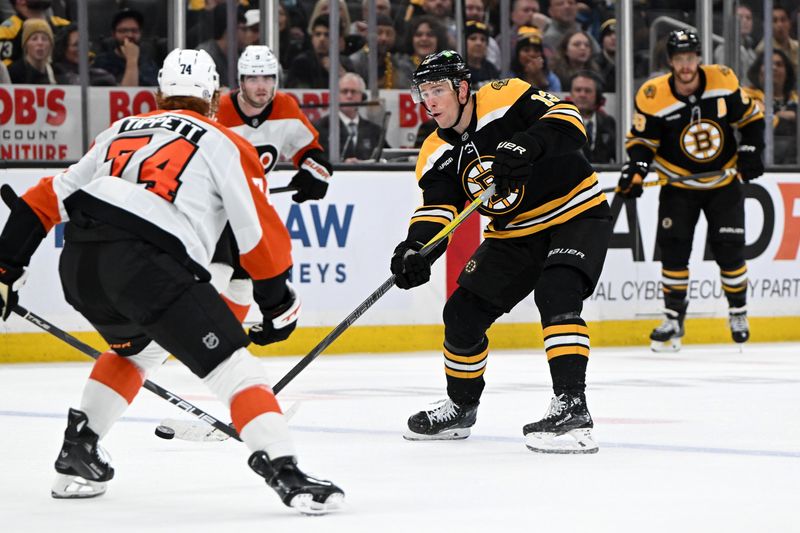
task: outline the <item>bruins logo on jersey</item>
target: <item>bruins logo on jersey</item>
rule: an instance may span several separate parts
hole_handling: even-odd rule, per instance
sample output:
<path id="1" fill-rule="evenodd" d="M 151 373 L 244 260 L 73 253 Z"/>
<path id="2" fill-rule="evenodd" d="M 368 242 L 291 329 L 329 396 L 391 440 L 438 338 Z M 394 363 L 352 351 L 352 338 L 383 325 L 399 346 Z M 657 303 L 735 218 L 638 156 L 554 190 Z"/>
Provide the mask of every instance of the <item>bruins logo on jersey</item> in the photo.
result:
<path id="1" fill-rule="evenodd" d="M 462 184 L 468 196 L 472 199 L 476 198 L 494 182 L 494 177 L 491 171 L 494 156 L 483 156 L 479 159 L 475 158 L 467 164 L 462 174 Z M 492 197 L 478 209 L 483 213 L 489 215 L 497 215 L 510 213 L 521 204 L 524 193 L 524 185 L 520 190 L 512 192 L 505 198 Z"/>
<path id="2" fill-rule="evenodd" d="M 655 98 L 657 90 L 656 89 L 655 85 L 651 84 L 650 84 L 645 87 L 644 93 L 645 97 L 649 98 L 650 99 Z"/>
<path id="3" fill-rule="evenodd" d="M 509 81 L 508 79 L 502 79 L 500 80 L 496 80 L 491 82 L 491 87 L 496 90 L 501 90 L 504 86 L 508 85 Z"/>
<path id="4" fill-rule="evenodd" d="M 680 138 L 681 147 L 686 155 L 693 160 L 697 162 L 703 163 L 711 161 L 721 153 L 723 146 L 723 134 L 720 128 L 715 122 L 708 120 L 701 120 L 690 123 L 682 132 Z"/>

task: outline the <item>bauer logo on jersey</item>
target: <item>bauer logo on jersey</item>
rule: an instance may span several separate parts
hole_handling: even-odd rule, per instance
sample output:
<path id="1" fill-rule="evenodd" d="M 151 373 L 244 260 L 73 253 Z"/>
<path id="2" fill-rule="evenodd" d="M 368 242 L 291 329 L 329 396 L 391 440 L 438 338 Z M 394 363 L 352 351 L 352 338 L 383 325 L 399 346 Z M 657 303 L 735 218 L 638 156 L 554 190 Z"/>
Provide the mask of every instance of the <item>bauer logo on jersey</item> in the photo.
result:
<path id="1" fill-rule="evenodd" d="M 693 121 L 682 131 L 680 139 L 681 147 L 688 157 L 697 162 L 708 162 L 714 159 L 722 152 L 723 144 L 723 134 L 719 127 L 715 122 L 708 120 Z"/>
<path id="2" fill-rule="evenodd" d="M 493 183 L 494 177 L 491 168 L 494 156 L 482 156 L 474 159 L 467 164 L 462 174 L 462 183 L 465 191 L 471 199 L 477 198 Z M 497 215 L 509 213 L 520 205 L 524 192 L 524 186 L 519 190 L 512 191 L 506 198 L 492 197 L 479 208 L 480 212 L 489 215 Z"/>

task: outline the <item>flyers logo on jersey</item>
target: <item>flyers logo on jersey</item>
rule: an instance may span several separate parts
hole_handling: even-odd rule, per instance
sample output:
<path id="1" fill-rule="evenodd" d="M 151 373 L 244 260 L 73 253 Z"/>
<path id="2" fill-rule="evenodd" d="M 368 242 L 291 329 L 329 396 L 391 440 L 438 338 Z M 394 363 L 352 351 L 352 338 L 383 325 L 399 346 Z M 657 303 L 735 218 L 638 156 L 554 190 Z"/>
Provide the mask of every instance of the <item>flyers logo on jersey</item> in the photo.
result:
<path id="1" fill-rule="evenodd" d="M 462 185 L 465 191 L 471 199 L 476 198 L 492 184 L 494 179 L 491 169 L 494 158 L 493 156 L 482 156 L 480 159 L 476 158 L 468 162 L 462 174 Z M 514 210 L 521 204 L 525 186 L 516 191 L 512 191 L 505 199 L 494 196 L 480 207 L 478 211 L 488 215 L 497 215 L 506 214 Z"/>
<path id="2" fill-rule="evenodd" d="M 719 127 L 715 122 L 708 120 L 700 120 L 689 124 L 682 132 L 680 138 L 681 147 L 688 157 L 697 162 L 708 162 L 714 159 L 721 153 L 723 146 L 723 134 Z"/>

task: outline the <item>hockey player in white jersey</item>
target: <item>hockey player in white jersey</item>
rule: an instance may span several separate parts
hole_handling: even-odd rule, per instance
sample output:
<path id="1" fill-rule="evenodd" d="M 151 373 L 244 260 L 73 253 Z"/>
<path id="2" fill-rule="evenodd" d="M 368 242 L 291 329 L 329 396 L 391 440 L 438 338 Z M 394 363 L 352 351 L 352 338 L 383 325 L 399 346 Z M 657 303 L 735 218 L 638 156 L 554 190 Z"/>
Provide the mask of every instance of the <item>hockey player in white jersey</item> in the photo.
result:
<path id="1" fill-rule="evenodd" d="M 292 257 L 288 233 L 257 183 L 265 178 L 255 150 L 238 136 L 209 119 L 218 98 L 218 78 L 212 58 L 202 51 L 176 49 L 168 55 L 159 74 L 158 111 L 122 119 L 98 136 L 87 154 L 65 172 L 46 178 L 11 203 L 11 213 L 0 236 L 0 294 L 4 320 L 17 300 L 17 291 L 32 254 L 54 224 L 67 221 L 59 269 L 66 300 L 94 325 L 111 347 L 95 363 L 84 390 L 79 409 L 70 408 L 63 444 L 55 464 L 57 478 L 52 489 L 53 498 L 86 498 L 102 495 L 115 472 L 99 444 L 132 401 L 149 375 L 161 365 L 167 349 L 201 379 L 229 407 L 233 423 L 251 453 L 248 464 L 278 493 L 284 504 L 306 513 L 323 513 L 339 507 L 345 495 L 335 484 L 307 476 L 297 467 L 295 450 L 286 422 L 261 364 L 245 349 L 251 340 L 263 345 L 286 339 L 294 328 L 299 303 L 286 280 Z M 240 262 L 254 280 L 255 299 L 266 319 L 249 337 L 209 283 L 208 265 L 224 225 L 229 222 L 240 253 Z M 7 200 L 14 195 L 8 187 L 2 195 Z"/>
<path id="2" fill-rule="evenodd" d="M 254 45 L 246 47 L 238 61 L 239 89 L 222 96 L 216 120 L 251 142 L 258 153 L 266 175 L 272 170 L 281 156 L 290 160 L 298 170 L 288 185 L 299 189 L 291 198 L 297 202 L 323 199 L 333 170 L 318 140 L 318 132 L 303 113 L 293 96 L 279 91 L 279 61 L 268 46 Z M 212 260 L 212 282 L 222 295 L 225 301 L 240 321 L 245 320 L 252 302 L 252 285 L 246 273 L 238 264 L 236 251 L 230 232 L 225 230 Z"/>

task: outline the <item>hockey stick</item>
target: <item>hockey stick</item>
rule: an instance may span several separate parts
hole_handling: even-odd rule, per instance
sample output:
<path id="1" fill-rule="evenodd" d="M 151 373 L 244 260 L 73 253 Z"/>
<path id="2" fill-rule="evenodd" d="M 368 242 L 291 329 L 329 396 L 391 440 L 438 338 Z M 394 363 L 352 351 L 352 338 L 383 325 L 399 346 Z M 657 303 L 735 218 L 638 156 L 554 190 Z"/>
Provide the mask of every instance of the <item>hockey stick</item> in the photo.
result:
<path id="1" fill-rule="evenodd" d="M 385 282 L 352 312 L 307 355 L 280 380 L 272 389 L 276 395 L 293 379 L 332 343 L 394 285 L 395 276 L 393 275 Z M 172 430 L 176 438 L 187 440 L 215 441 L 224 440 L 228 437 L 196 421 L 166 419 L 161 422 L 162 426 Z M 495 185 L 492 185 L 477 198 L 425 245 L 419 252 L 426 257 L 432 250 L 437 245 L 458 227 L 469 215 L 494 194 Z M 290 418 L 296 412 L 299 402 L 295 402 L 284 415 Z"/>
<path id="2" fill-rule="evenodd" d="M 305 356 L 273 387 L 273 391 L 277 394 L 346 330 L 390 289 L 394 286 L 395 276 L 391 275 L 382 285 L 369 296 Z M 427 256 L 441 242 L 446 238 L 484 202 L 494 195 L 495 185 L 493 184 L 474 200 L 457 216 L 435 236 L 426 243 L 420 251 L 421 256 Z"/>
<path id="3" fill-rule="evenodd" d="M 194 416 L 230 437 L 241 440 L 234 428 L 224 423 L 185 400 L 149 380 L 144 380 L 143 387 L 188 413 Z M 45 319 L 27 310 L 19 305 L 15 305 L 13 311 L 26 320 L 70 345 L 93 359 L 97 359 L 102 355 L 99 351 L 84 343 L 67 332 L 57 327 Z"/>
<path id="4" fill-rule="evenodd" d="M 298 191 L 298 188 L 291 186 L 284 186 L 280 187 L 271 188 L 267 191 L 271 194 L 274 194 L 286 192 L 294 192 Z"/>
<path id="5" fill-rule="evenodd" d="M 739 172 L 734 168 L 730 168 L 723 171 L 714 171 L 667 179 L 667 180 L 660 179 L 649 181 L 645 181 L 641 184 L 643 188 L 668 185 L 670 184 L 713 177 L 725 177 Z M 620 192 L 618 185 L 610 187 L 603 188 L 601 192 L 605 193 Z"/>

